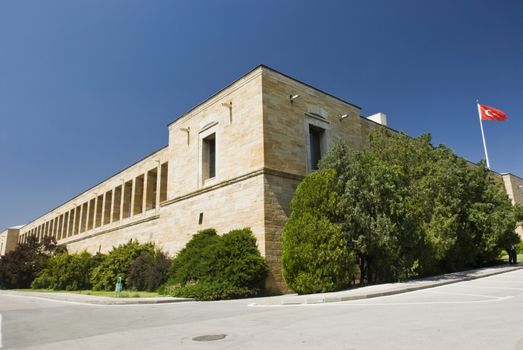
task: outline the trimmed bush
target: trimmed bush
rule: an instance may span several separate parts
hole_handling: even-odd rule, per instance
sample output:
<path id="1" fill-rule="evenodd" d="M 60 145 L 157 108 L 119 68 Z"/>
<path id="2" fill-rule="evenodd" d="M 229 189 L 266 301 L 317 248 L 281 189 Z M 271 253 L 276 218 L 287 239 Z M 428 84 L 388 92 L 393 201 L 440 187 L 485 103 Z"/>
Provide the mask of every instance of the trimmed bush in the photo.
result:
<path id="1" fill-rule="evenodd" d="M 129 269 L 135 260 L 145 251 L 147 251 L 154 255 L 156 249 L 154 243 L 149 243 L 141 244 L 136 241 L 130 240 L 129 242 L 114 248 L 110 251 L 104 261 L 93 270 L 90 276 L 90 281 L 94 290 L 104 290 L 109 291 L 114 290 L 116 282 L 118 277 L 122 277 L 123 286 L 127 286 L 127 274 Z"/>
<path id="2" fill-rule="evenodd" d="M 104 256 L 100 254 L 93 256 L 85 251 L 80 253 L 74 254 L 61 253 L 50 258 L 47 262 L 46 267 L 38 275 L 31 285 L 31 288 L 37 289 L 72 290 L 80 290 L 91 289 L 91 285 L 89 277 L 92 270 L 103 261 Z"/>
<path id="3" fill-rule="evenodd" d="M 171 285 L 166 287 L 163 291 L 164 294 L 168 294 L 175 297 L 191 298 L 202 301 L 223 300 L 229 299 L 253 297 L 258 295 L 259 291 L 243 287 L 239 287 L 227 282 L 221 282 L 201 281 L 198 282 L 187 284 L 183 286 L 179 285 Z"/>
<path id="4" fill-rule="evenodd" d="M 127 287 L 132 290 L 148 291 L 151 292 L 156 290 L 159 286 L 165 282 L 168 270 L 171 262 L 167 255 L 158 249 L 153 250 L 155 251 L 146 250 L 142 251 L 129 267 L 127 274 Z"/>
<path id="5" fill-rule="evenodd" d="M 173 260 L 169 270 L 169 285 L 184 284 L 200 281 L 213 274 L 216 253 L 216 249 L 220 242 L 220 238 L 214 229 L 208 229 L 197 232 L 192 238 Z"/>
<path id="6" fill-rule="evenodd" d="M 208 229 L 197 233 L 180 252 L 173 261 L 170 268 L 170 275 L 168 283 L 162 288 L 162 292 L 173 296 L 194 298 L 200 300 L 214 300 L 256 296 L 263 292 L 263 285 L 268 269 L 264 259 L 260 254 L 256 245 L 256 240 L 250 229 L 234 230 L 222 236 L 217 236 L 215 229 Z"/>

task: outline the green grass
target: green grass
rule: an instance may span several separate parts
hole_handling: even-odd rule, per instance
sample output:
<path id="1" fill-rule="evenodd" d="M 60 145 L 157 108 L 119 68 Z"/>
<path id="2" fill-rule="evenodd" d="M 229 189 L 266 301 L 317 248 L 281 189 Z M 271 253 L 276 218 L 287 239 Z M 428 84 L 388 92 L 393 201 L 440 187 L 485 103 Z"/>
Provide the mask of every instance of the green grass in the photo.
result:
<path id="1" fill-rule="evenodd" d="M 87 295 L 109 297 L 115 297 L 115 291 L 95 291 L 91 290 L 71 291 L 58 290 L 42 289 L 15 289 L 16 291 L 27 292 L 35 292 L 58 293 L 70 293 Z M 159 297 L 160 295 L 155 292 L 135 291 L 123 290 L 120 294 L 120 298 L 127 298 L 131 297 L 136 298 L 146 298 Z"/>
<path id="2" fill-rule="evenodd" d="M 501 257 L 501 260 L 505 261 L 503 262 L 507 262 L 509 261 L 508 254 L 504 253 Z M 523 262 L 523 253 L 517 255 L 517 262 L 520 263 L 518 262 Z"/>

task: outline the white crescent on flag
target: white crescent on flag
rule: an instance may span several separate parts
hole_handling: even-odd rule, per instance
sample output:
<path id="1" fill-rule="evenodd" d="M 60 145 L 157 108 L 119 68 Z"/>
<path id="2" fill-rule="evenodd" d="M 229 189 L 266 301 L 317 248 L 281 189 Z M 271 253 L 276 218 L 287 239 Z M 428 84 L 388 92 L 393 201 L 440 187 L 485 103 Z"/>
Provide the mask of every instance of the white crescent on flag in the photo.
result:
<path id="1" fill-rule="evenodd" d="M 502 111 L 498 109 L 489 106 L 478 104 L 480 113 L 481 120 L 485 120 L 502 121 L 506 120 L 507 118 L 506 114 Z"/>

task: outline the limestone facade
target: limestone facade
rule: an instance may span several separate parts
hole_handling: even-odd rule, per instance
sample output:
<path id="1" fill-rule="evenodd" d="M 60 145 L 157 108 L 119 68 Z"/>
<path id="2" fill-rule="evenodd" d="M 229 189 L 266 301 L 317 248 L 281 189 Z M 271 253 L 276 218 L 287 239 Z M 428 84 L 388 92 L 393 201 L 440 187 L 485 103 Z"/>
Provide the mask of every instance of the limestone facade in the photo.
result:
<path id="1" fill-rule="evenodd" d="M 306 174 L 315 169 L 317 161 L 339 138 L 356 150 L 366 146 L 370 132 L 386 119 L 384 115 L 375 116 L 371 120 L 360 117 L 360 108 L 265 66 L 259 66 L 178 118 L 168 126 L 169 136 L 168 145 L 29 223 L 21 228 L 18 240 L 23 243 L 30 234 L 40 238 L 50 234 L 71 251 L 105 252 L 130 239 L 155 242 L 171 255 L 175 255 L 197 231 L 211 227 L 222 233 L 239 228 L 250 227 L 257 239 L 259 249 L 266 258 L 271 269 L 267 287 L 274 292 L 285 290 L 281 272 L 281 231 L 290 211 L 290 201 L 299 182 Z"/>
<path id="2" fill-rule="evenodd" d="M 16 227 L 9 228 L 1 232 L 0 233 L 0 256 L 4 256 L 7 252 L 14 250 L 18 242 L 19 233 L 20 229 L 20 226 Z"/>
<path id="3" fill-rule="evenodd" d="M 507 193 L 513 205 L 518 204 L 523 205 L 523 178 L 514 175 L 509 173 L 503 173 L 501 175 Z M 523 222 L 519 222 L 516 231 L 523 240 Z"/>

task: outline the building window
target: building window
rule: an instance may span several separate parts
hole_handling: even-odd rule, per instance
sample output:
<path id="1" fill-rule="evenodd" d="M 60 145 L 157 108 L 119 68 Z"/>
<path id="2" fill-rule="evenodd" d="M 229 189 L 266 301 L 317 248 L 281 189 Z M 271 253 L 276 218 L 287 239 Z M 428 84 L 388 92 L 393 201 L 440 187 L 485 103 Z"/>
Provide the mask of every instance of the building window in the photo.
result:
<path id="1" fill-rule="evenodd" d="M 202 162 L 203 180 L 211 179 L 216 176 L 216 138 L 215 133 L 203 138 L 202 147 Z"/>
<path id="2" fill-rule="evenodd" d="M 311 170 L 317 170 L 319 162 L 321 158 L 323 149 L 322 150 L 322 146 L 325 130 L 321 128 L 311 125 L 309 125 L 309 146 L 310 162 Z"/>

